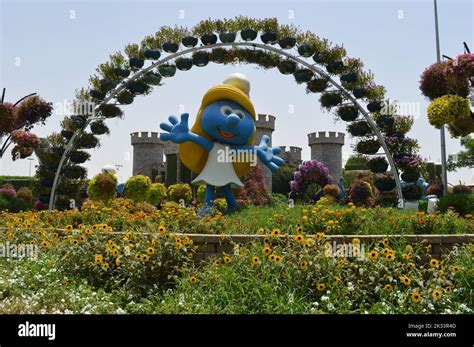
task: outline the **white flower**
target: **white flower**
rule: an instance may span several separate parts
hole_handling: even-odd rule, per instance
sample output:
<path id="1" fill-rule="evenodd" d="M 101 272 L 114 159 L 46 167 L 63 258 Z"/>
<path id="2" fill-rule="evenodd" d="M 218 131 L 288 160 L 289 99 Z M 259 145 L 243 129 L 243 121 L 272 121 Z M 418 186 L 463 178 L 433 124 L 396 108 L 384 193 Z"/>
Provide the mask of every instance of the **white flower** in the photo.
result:
<path id="1" fill-rule="evenodd" d="M 321 299 L 321 301 L 325 301 L 329 300 L 329 297 L 327 296 L 322 296 Z"/>
<path id="2" fill-rule="evenodd" d="M 118 314 L 124 314 L 127 312 L 122 309 L 123 308 L 118 308 L 115 313 Z"/>

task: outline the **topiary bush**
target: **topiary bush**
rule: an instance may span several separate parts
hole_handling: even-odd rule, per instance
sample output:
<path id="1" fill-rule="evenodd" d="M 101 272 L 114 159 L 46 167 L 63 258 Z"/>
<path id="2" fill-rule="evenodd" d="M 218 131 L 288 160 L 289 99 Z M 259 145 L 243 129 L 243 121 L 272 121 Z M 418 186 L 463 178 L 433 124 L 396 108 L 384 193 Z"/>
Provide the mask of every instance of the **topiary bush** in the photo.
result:
<path id="1" fill-rule="evenodd" d="M 373 206 L 375 202 L 374 194 L 374 190 L 371 184 L 361 179 L 357 179 L 352 182 L 349 192 L 349 200 L 358 206 Z"/>
<path id="2" fill-rule="evenodd" d="M 167 194 L 167 190 L 163 183 L 153 183 L 149 188 L 147 193 L 146 200 L 149 203 L 156 206 L 161 204 L 162 201 L 166 198 Z"/>
<path id="3" fill-rule="evenodd" d="M 272 193 L 276 193 L 281 194 L 287 196 L 290 191 L 291 191 L 290 186 L 290 182 L 292 181 L 294 172 L 296 171 L 296 167 L 290 166 L 284 166 L 272 174 Z"/>
<path id="4" fill-rule="evenodd" d="M 430 124 L 438 128 L 446 124 L 450 123 L 454 121 L 458 118 L 467 117 L 471 114 L 469 100 L 465 98 L 459 96 L 453 95 L 445 95 L 434 100 L 428 107 L 427 113 Z"/>
<path id="5" fill-rule="evenodd" d="M 443 213 L 450 209 L 451 209 L 463 216 L 470 214 L 470 215 L 474 214 L 474 193 L 461 193 L 457 194 L 449 194 L 443 197 L 441 197 L 438 203 L 438 211 Z"/>
<path id="6" fill-rule="evenodd" d="M 299 170 L 294 173 L 294 180 L 290 183 L 291 190 L 298 198 L 313 201 L 318 201 L 322 187 L 332 182 L 332 178 L 329 173 L 329 169 L 321 162 L 315 160 L 311 160 L 305 162 L 299 166 Z"/>
<path id="7" fill-rule="evenodd" d="M 348 158 L 344 167 L 344 170 L 348 171 L 353 170 L 366 170 L 368 169 L 367 165 L 368 161 L 367 157 L 358 155 L 353 155 Z"/>
<path id="8" fill-rule="evenodd" d="M 242 203 L 245 205 L 249 204 L 258 205 L 266 205 L 271 203 L 271 199 L 266 189 L 263 176 L 262 171 L 259 165 L 255 166 L 252 166 L 249 173 L 244 177 L 243 181 L 244 187 L 242 187 L 237 197 L 242 207 Z"/>
<path id="9" fill-rule="evenodd" d="M 185 183 L 177 183 L 179 184 L 170 185 L 168 188 L 168 196 L 171 201 L 178 203 L 182 200 L 187 204 L 191 202 L 192 200 L 193 195 L 192 194 L 192 190 L 189 184 Z"/>
<path id="10" fill-rule="evenodd" d="M 147 193 L 152 183 L 149 177 L 142 175 L 136 175 L 129 178 L 126 183 L 124 193 L 125 197 L 134 201 L 137 202 L 145 201 L 146 197 L 147 197 Z"/>
<path id="11" fill-rule="evenodd" d="M 107 173 L 100 173 L 90 180 L 87 190 L 87 194 L 92 200 L 101 202 L 106 203 L 110 200 L 114 198 L 116 192 L 117 178 L 113 174 Z"/>
<path id="12" fill-rule="evenodd" d="M 22 199 L 27 202 L 31 203 L 33 198 L 33 195 L 32 190 L 26 187 L 23 187 L 19 189 L 16 194 L 17 198 Z"/>

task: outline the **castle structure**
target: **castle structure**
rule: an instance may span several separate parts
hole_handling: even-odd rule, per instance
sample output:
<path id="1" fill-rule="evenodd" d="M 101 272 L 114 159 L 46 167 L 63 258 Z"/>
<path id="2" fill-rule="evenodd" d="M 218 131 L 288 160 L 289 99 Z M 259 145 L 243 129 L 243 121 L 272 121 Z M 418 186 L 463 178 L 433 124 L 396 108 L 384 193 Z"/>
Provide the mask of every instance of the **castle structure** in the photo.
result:
<path id="1" fill-rule="evenodd" d="M 170 141 L 161 141 L 157 132 L 132 132 L 131 137 L 131 143 L 133 147 L 133 174 L 141 173 L 149 177 L 153 180 L 159 175 L 161 181 L 168 185 L 180 182 L 190 183 L 197 175 L 189 170 L 179 159 L 178 145 Z M 311 149 L 311 158 L 320 161 L 325 164 L 336 182 L 342 177 L 342 147 L 344 143 L 344 133 L 328 132 L 308 133 L 308 144 Z M 254 144 L 258 146 L 263 135 L 269 136 L 270 140 L 268 145 L 272 146 L 272 135 L 275 128 L 275 116 L 265 114 L 258 114 L 256 121 L 256 133 Z M 302 148 L 293 146 L 280 146 L 281 150 L 280 157 L 285 161 L 285 165 L 298 166 L 302 163 Z M 262 170 L 265 186 L 269 192 L 272 188 L 272 172 L 264 164 L 258 163 Z"/>

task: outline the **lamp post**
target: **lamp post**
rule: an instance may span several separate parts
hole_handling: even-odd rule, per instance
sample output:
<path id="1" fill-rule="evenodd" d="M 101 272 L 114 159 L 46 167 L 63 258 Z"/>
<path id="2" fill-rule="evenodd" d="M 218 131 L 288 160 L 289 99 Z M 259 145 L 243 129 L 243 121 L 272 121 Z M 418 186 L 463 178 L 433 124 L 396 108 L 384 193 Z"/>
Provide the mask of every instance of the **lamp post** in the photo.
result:
<path id="1" fill-rule="evenodd" d="M 445 127 L 443 124 L 440 129 L 441 154 L 441 177 L 443 185 L 443 196 L 447 195 L 448 191 L 447 185 L 448 185 L 447 179 L 446 162 L 446 152 L 445 131 Z M 440 47 L 439 36 L 438 13 L 437 6 L 437 0 L 434 0 L 434 5 L 435 27 L 436 46 L 437 62 L 441 61 Z"/>

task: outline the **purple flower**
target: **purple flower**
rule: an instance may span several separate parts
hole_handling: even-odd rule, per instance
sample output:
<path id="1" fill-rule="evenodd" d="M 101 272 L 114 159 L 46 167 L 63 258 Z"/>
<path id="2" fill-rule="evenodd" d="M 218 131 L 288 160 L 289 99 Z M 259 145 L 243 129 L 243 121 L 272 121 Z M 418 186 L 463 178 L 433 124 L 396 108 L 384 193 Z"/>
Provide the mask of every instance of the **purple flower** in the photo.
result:
<path id="1" fill-rule="evenodd" d="M 14 189 L 8 188 L 0 188 L 0 194 L 11 197 L 16 197 L 16 191 Z"/>

